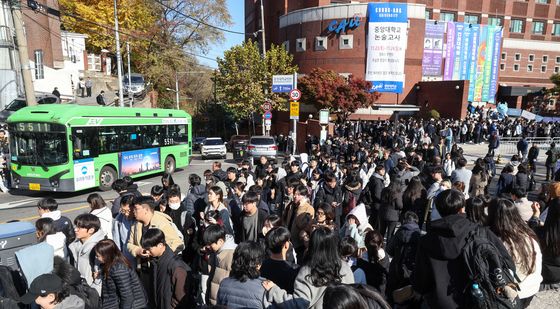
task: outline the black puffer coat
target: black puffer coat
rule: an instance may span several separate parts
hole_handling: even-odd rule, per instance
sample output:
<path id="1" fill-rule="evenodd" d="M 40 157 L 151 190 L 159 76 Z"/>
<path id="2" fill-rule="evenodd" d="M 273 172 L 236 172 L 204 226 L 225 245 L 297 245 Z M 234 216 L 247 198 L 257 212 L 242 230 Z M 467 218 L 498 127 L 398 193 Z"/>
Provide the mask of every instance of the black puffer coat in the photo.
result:
<path id="1" fill-rule="evenodd" d="M 147 308 L 147 295 L 135 271 L 123 264 L 123 263 L 118 262 L 112 266 L 107 277 L 102 273 L 102 309 L 140 309 Z"/>

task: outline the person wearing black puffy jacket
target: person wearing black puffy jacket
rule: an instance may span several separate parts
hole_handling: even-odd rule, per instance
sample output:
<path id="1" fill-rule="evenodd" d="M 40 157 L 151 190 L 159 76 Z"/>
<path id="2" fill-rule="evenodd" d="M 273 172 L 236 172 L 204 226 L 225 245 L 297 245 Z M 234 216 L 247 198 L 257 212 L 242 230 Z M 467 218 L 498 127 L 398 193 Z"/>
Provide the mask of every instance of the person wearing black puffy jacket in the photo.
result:
<path id="1" fill-rule="evenodd" d="M 148 308 L 146 293 L 136 273 L 130 266 L 128 261 L 121 252 L 113 241 L 108 239 L 105 239 L 98 242 L 94 249 L 96 257 L 100 262 L 103 269 L 99 275 L 102 279 L 102 304 L 101 308 L 106 309 L 141 309 Z"/>

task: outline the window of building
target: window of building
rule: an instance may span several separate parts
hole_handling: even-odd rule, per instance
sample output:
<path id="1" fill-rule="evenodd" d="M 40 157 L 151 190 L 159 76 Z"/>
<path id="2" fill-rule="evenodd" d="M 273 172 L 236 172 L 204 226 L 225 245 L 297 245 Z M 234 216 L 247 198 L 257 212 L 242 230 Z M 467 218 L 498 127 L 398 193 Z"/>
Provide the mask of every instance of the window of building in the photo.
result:
<path id="1" fill-rule="evenodd" d="M 556 66 L 554 69 L 554 73 L 557 74 L 560 72 L 560 67 Z"/>
<path id="2" fill-rule="evenodd" d="M 523 31 L 523 20 L 517 19 L 512 19 L 510 25 L 510 32 L 515 33 L 522 33 Z"/>
<path id="3" fill-rule="evenodd" d="M 547 55 L 543 55 L 542 57 L 542 61 L 543 63 L 547 63 L 548 61 L 548 56 Z"/>
<path id="4" fill-rule="evenodd" d="M 91 71 L 101 71 L 101 57 L 97 55 L 93 54 L 88 54 L 87 58 L 88 64 L 88 70 Z"/>
<path id="5" fill-rule="evenodd" d="M 534 56 L 535 58 L 534 54 L 529 54 L 528 59 L 529 62 L 533 62 L 534 60 Z"/>
<path id="6" fill-rule="evenodd" d="M 556 56 L 556 61 L 554 62 L 559 63 L 560 63 L 560 56 Z"/>
<path id="7" fill-rule="evenodd" d="M 560 23 L 555 23 L 553 24 L 552 35 L 555 36 L 560 36 Z"/>
<path id="8" fill-rule="evenodd" d="M 543 34 L 544 32 L 544 22 L 540 21 L 533 21 L 532 29 L 532 33 L 535 34 Z"/>
<path id="9" fill-rule="evenodd" d="M 521 54 L 520 53 L 516 53 L 515 56 L 515 61 L 519 61 L 521 58 Z"/>
<path id="10" fill-rule="evenodd" d="M 43 51 L 41 50 L 35 50 L 34 54 L 35 70 L 35 79 L 44 79 L 44 70 L 43 55 Z"/>
<path id="11" fill-rule="evenodd" d="M 296 39 L 296 52 L 302 52 L 306 50 L 306 38 L 300 38 Z"/>
<path id="12" fill-rule="evenodd" d="M 353 35 L 340 35 L 339 40 L 339 49 L 352 49 L 353 47 Z"/>
<path id="13" fill-rule="evenodd" d="M 501 54 L 501 58 L 502 60 L 506 60 L 507 54 L 508 53 L 502 52 Z"/>
<path id="14" fill-rule="evenodd" d="M 541 73 L 545 73 L 547 71 L 547 67 L 548 66 L 544 65 L 542 66 L 541 67 Z"/>
<path id="15" fill-rule="evenodd" d="M 533 72 L 533 66 L 534 65 L 531 64 L 527 65 L 527 72 Z"/>
<path id="16" fill-rule="evenodd" d="M 501 18 L 497 17 L 489 17 L 488 20 L 488 25 L 495 26 L 501 26 L 502 20 L 501 22 Z"/>
<path id="17" fill-rule="evenodd" d="M 315 40 L 315 50 L 320 51 L 322 51 L 327 50 L 327 46 L 328 44 L 327 37 L 316 37 Z"/>
<path id="18" fill-rule="evenodd" d="M 433 13 L 429 10 L 425 10 L 425 19 L 427 20 L 431 19 L 431 13 Z"/>
<path id="19" fill-rule="evenodd" d="M 439 20 L 442 21 L 455 21 L 455 14 L 450 12 L 442 12 L 441 11 Z"/>
<path id="20" fill-rule="evenodd" d="M 465 23 L 474 24 L 478 24 L 479 20 L 479 16 L 477 15 L 465 15 L 464 20 Z"/>
<path id="21" fill-rule="evenodd" d="M 537 0 L 534 2 L 538 3 L 543 4 L 548 4 L 548 1 L 550 0 Z M 557 1 L 558 3 L 558 0 Z"/>
<path id="22" fill-rule="evenodd" d="M 500 70 L 503 71 L 505 70 L 505 65 L 506 64 L 502 63 L 500 65 Z"/>
<path id="23" fill-rule="evenodd" d="M 513 71 L 517 72 L 518 70 L 519 72 L 519 64 L 514 64 L 513 67 Z"/>

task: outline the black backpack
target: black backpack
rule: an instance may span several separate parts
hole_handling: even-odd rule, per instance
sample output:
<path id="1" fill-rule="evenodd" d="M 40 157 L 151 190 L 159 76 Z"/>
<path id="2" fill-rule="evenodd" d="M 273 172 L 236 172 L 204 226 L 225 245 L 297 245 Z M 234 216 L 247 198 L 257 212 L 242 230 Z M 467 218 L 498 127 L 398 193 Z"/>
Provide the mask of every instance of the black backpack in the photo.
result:
<path id="1" fill-rule="evenodd" d="M 468 234 L 466 243 L 462 250 L 462 257 L 467 269 L 468 283 L 463 292 L 465 304 L 464 308 L 480 309 L 508 309 L 521 308 L 521 302 L 517 295 L 519 278 L 515 274 L 515 267 L 509 256 L 504 256 L 500 251 L 493 243 L 489 241 L 486 229 L 482 227 L 478 227 Z"/>
<path id="2" fill-rule="evenodd" d="M 20 296 L 26 292 L 26 286 L 25 279 L 21 276 L 19 272 L 13 270 L 9 267 L 4 265 L 0 265 L 0 308 L 13 309 L 26 308 L 28 306 L 18 305 L 18 301 L 20 300 Z"/>
<path id="3" fill-rule="evenodd" d="M 71 285 L 70 293 L 79 297 L 84 301 L 85 305 L 85 309 L 97 309 L 101 308 L 101 298 L 96 289 L 89 286 L 86 281 L 82 278 L 80 283 L 75 285 Z"/>

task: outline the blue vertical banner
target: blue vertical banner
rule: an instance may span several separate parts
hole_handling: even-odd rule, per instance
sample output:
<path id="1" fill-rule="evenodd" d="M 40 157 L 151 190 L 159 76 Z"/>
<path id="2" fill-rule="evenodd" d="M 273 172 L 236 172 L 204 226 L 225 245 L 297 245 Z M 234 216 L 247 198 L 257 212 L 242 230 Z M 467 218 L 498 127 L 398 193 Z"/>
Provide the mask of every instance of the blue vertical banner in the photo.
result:
<path id="1" fill-rule="evenodd" d="M 488 96 L 488 102 L 495 103 L 495 99 L 497 90 L 498 77 L 499 71 L 499 64 L 501 60 L 501 50 L 503 31 L 502 27 L 497 27 L 497 28 L 494 34 L 494 45 L 492 59 L 492 66 L 491 71 L 490 86 Z"/>
<path id="2" fill-rule="evenodd" d="M 405 79 L 404 73 L 405 55 L 407 44 L 407 28 L 408 24 L 407 9 L 407 3 L 368 3 L 368 23 L 367 58 L 365 79 L 372 82 L 372 91 L 398 93 L 402 93 Z"/>
<path id="3" fill-rule="evenodd" d="M 468 100 L 471 101 L 474 95 L 474 88 L 476 77 L 476 63 L 475 61 L 477 53 L 477 49 L 479 42 L 481 28 L 479 24 L 472 25 L 471 33 L 472 31 L 472 38 L 470 46 L 468 51 L 469 55 L 468 57 L 469 69 L 468 79 L 469 81 Z"/>
<path id="4" fill-rule="evenodd" d="M 459 80 L 467 80 L 468 76 L 469 62 L 468 63 L 469 56 L 469 52 L 470 44 L 472 40 L 472 29 L 470 24 L 465 23 L 463 27 L 464 29 L 462 46 L 461 47 L 461 58 L 460 75 Z"/>

